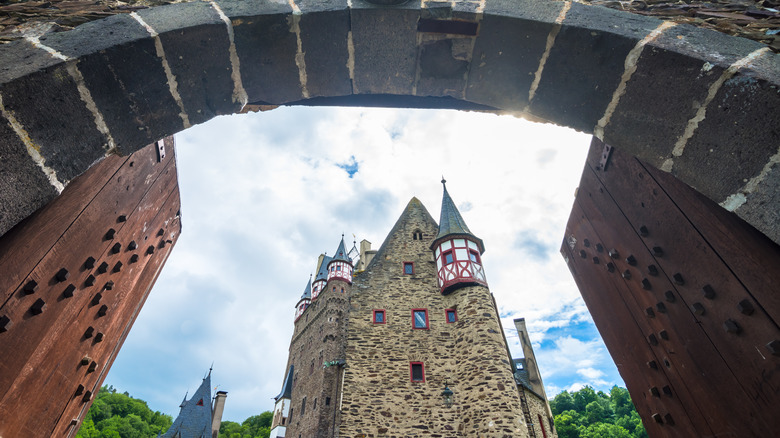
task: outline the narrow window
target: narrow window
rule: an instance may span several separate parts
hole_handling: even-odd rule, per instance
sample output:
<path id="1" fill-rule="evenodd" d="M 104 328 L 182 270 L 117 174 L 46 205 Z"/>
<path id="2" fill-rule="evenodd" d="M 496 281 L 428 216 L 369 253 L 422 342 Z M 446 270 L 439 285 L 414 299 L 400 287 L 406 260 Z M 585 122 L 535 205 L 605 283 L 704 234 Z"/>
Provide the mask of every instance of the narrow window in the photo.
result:
<path id="1" fill-rule="evenodd" d="M 447 265 L 452 264 L 453 262 L 453 254 L 451 250 L 443 253 L 444 264 Z"/>
<path id="2" fill-rule="evenodd" d="M 339 265 L 335 267 L 337 268 L 336 269 L 337 271 L 341 271 L 341 266 Z"/>
<path id="3" fill-rule="evenodd" d="M 410 362 L 410 377 L 412 382 L 425 382 L 424 368 L 424 364 L 421 362 Z"/>
<path id="4" fill-rule="evenodd" d="M 316 409 L 317 405 L 317 398 L 315 398 L 312 409 L 314 409 L 312 410 Z"/>
<path id="5" fill-rule="evenodd" d="M 428 329 L 428 316 L 427 309 L 412 309 L 413 327 L 415 329 Z"/>
<path id="6" fill-rule="evenodd" d="M 331 399 L 330 397 L 326 397 L 325 404 L 327 406 L 331 405 L 330 404 Z"/>
<path id="7" fill-rule="evenodd" d="M 381 309 L 379 309 L 373 311 L 373 323 L 376 324 L 384 324 L 386 320 L 385 317 L 385 310 Z"/>
<path id="8" fill-rule="evenodd" d="M 305 415 L 306 399 L 306 397 L 304 397 L 302 401 L 301 407 L 301 411 L 300 415 Z"/>
<path id="9" fill-rule="evenodd" d="M 469 252 L 469 256 L 471 261 L 476 263 L 480 263 L 481 264 L 480 258 L 478 252 L 473 250 L 470 250 Z"/>
<path id="10" fill-rule="evenodd" d="M 414 266 L 413 262 L 403 262 L 403 273 L 406 275 L 410 275 L 414 274 Z"/>
<path id="11" fill-rule="evenodd" d="M 455 309 L 448 309 L 444 312 L 446 312 L 446 322 L 449 323 L 455 323 L 457 320 L 457 313 Z"/>

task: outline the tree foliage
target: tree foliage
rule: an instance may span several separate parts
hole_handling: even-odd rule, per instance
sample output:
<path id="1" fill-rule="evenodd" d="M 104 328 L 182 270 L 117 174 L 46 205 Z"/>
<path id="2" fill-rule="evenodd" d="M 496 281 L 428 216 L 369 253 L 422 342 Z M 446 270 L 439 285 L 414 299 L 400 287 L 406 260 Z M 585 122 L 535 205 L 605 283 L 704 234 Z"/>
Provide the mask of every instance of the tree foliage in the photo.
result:
<path id="1" fill-rule="evenodd" d="M 601 391 L 595 392 L 592 387 L 586 386 L 578 391 L 571 393 L 564 391 L 555 396 L 550 402 L 555 424 L 559 438 L 647 438 L 646 431 L 626 389 L 614 386 L 607 395 Z"/>
<path id="2" fill-rule="evenodd" d="M 119 393 L 111 386 L 103 386 L 98 393 L 75 438 L 153 438 L 167 431 L 173 423 L 172 416 L 150 410 L 145 401 L 131 397 L 127 392 Z M 220 438 L 269 438 L 272 418 L 272 413 L 267 411 L 258 415 L 250 417 L 240 424 L 228 421 L 223 421 L 220 428 Z"/>

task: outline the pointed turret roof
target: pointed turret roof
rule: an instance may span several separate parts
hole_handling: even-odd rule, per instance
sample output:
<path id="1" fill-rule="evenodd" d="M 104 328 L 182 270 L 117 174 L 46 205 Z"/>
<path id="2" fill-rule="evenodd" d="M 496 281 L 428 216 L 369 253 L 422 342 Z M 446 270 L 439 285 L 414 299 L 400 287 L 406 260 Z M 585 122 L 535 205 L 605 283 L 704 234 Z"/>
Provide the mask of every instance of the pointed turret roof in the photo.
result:
<path id="1" fill-rule="evenodd" d="M 293 378 L 294 366 L 291 364 L 289 370 L 285 378 L 282 389 L 279 395 L 275 396 L 274 398 L 277 402 L 280 398 L 284 398 L 291 399 L 291 394 L 293 382 Z"/>
<path id="2" fill-rule="evenodd" d="M 311 276 L 310 278 L 307 282 L 307 284 L 303 293 L 300 299 L 302 300 L 307 299 L 311 299 Z"/>
<path id="3" fill-rule="evenodd" d="M 327 281 L 328 275 L 328 271 L 327 266 L 332 259 L 332 258 L 326 255 L 324 255 L 317 274 L 314 280 L 315 282 L 320 280 Z"/>
<path id="4" fill-rule="evenodd" d="M 352 260 L 351 260 L 345 247 L 344 238 L 343 233 L 341 240 L 337 250 L 336 251 L 335 255 L 331 261 L 342 261 L 347 262 L 351 264 Z"/>
<path id="5" fill-rule="evenodd" d="M 167 438 L 177 436 L 183 436 L 197 438 L 211 438 L 212 417 L 211 392 L 211 371 L 203 380 L 200 386 L 189 400 L 185 399 L 182 403 L 182 408 L 178 416 L 166 433 L 161 436 Z"/>
<path id="6" fill-rule="evenodd" d="M 439 231 L 431 247 L 435 247 L 443 238 L 450 236 L 468 236 L 478 244 L 480 248 L 480 252 L 484 252 L 484 245 L 481 239 L 477 238 L 468 228 L 465 222 L 454 203 L 447 190 L 446 185 L 446 180 L 442 178 L 443 190 L 443 194 L 441 212 L 439 224 Z"/>
<path id="7" fill-rule="evenodd" d="M 400 239 L 404 239 L 406 235 L 411 235 L 412 231 L 420 225 L 410 225 L 418 221 L 423 226 L 423 230 L 427 233 L 433 234 L 431 230 L 435 230 L 437 226 L 436 222 L 419 199 L 413 196 L 404 209 L 402 213 L 370 262 L 365 268 L 367 270 L 375 266 L 385 260 L 388 251 L 392 251 L 389 247 L 394 245 Z M 406 233 L 401 231 L 407 229 Z"/>

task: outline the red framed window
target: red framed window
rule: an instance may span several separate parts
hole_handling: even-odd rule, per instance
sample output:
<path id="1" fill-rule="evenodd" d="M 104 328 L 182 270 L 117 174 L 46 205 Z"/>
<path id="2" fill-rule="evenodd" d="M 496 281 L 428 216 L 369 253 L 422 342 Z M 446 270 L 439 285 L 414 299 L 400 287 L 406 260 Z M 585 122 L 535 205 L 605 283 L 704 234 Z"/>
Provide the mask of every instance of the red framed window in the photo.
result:
<path id="1" fill-rule="evenodd" d="M 414 273 L 414 263 L 412 262 L 403 262 L 403 274 L 406 275 L 413 275 Z"/>
<path id="2" fill-rule="evenodd" d="M 413 329 L 428 329 L 429 327 L 428 313 L 427 309 L 412 309 L 412 325 Z"/>
<path id="3" fill-rule="evenodd" d="M 444 265 L 448 265 L 453 263 L 454 259 L 453 258 L 453 252 L 454 251 L 450 250 L 445 252 L 444 251 L 442 259 L 444 263 Z"/>
<path id="4" fill-rule="evenodd" d="M 410 382 L 425 382 L 424 362 L 410 362 Z"/>
<path id="5" fill-rule="evenodd" d="M 445 311 L 446 323 L 453 323 L 457 322 L 457 314 L 456 309 L 446 309 Z"/>
<path id="6" fill-rule="evenodd" d="M 373 323 L 376 324 L 385 324 L 386 322 L 386 313 L 384 309 L 377 309 L 373 310 Z"/>
<path id="7" fill-rule="evenodd" d="M 469 257 L 471 261 L 476 263 L 481 264 L 481 262 L 480 257 L 478 252 L 473 250 L 470 250 L 469 253 Z"/>

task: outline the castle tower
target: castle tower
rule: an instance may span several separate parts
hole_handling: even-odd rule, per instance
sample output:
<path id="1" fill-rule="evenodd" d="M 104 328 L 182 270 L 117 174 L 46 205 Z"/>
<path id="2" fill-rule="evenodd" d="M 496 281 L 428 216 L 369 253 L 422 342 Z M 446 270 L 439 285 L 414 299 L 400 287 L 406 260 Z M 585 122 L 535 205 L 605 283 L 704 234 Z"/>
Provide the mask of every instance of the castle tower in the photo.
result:
<path id="1" fill-rule="evenodd" d="M 276 427 L 270 437 L 284 436 L 288 438 L 354 436 L 377 437 L 402 436 L 489 437 L 530 436 L 511 360 L 493 297 L 488 289 L 481 261 L 484 245 L 468 228 L 444 187 L 441 224 L 437 224 L 419 200 L 413 197 L 377 252 L 371 251 L 369 241 L 361 242 L 360 272 L 353 273 L 353 260 L 346 254 L 343 238 L 333 258 L 320 257 L 313 286 L 313 300 L 296 319 L 285 383 L 290 398 L 277 397 L 277 425 L 284 421 L 284 402 L 290 400 L 285 430 Z"/>
<path id="2" fill-rule="evenodd" d="M 311 303 L 312 299 L 311 280 L 310 278 L 306 286 L 305 290 L 297 304 L 296 305 L 295 318 L 296 322 Z"/>
<path id="3" fill-rule="evenodd" d="M 288 418 L 290 413 L 291 398 L 293 378 L 294 366 L 290 365 L 283 384 L 280 394 L 274 397 L 275 401 L 274 411 L 271 426 L 270 437 L 285 437 L 286 430 L 288 422 Z"/>
<path id="4" fill-rule="evenodd" d="M 431 246 L 434 253 L 438 274 L 438 282 L 443 294 L 450 293 L 458 288 L 475 284 L 487 286 L 485 275 L 481 260 L 481 256 L 484 251 L 484 245 L 482 241 L 471 233 L 451 198 L 446 188 L 446 180 L 442 179 L 443 189 L 443 197 L 438 232 Z"/>

